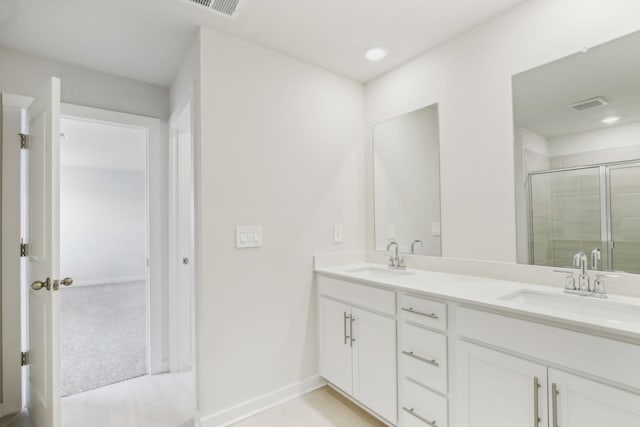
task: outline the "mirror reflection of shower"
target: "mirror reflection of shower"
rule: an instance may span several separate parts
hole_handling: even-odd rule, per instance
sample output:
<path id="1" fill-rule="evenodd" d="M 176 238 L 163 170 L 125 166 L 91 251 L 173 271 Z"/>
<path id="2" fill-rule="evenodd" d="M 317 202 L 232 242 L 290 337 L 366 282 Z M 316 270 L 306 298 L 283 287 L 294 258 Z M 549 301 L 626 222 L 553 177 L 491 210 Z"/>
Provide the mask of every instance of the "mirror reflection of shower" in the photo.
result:
<path id="1" fill-rule="evenodd" d="M 575 253 L 585 252 L 591 268 L 640 273 L 640 86 L 638 82 L 640 63 L 635 56 L 627 54 L 640 48 L 640 31 L 610 42 L 513 76 L 512 80 L 514 115 L 514 148 L 516 212 L 517 260 L 521 263 L 560 267 L 571 267 Z"/>
<path id="2" fill-rule="evenodd" d="M 640 273 L 640 265 L 636 262 L 640 249 L 640 213 L 637 208 L 640 204 L 640 162 L 631 161 L 593 166 L 530 172 L 528 181 L 529 195 L 529 251 L 531 264 L 561 267 L 570 266 L 575 252 L 583 252 L 590 255 L 592 269 Z"/>

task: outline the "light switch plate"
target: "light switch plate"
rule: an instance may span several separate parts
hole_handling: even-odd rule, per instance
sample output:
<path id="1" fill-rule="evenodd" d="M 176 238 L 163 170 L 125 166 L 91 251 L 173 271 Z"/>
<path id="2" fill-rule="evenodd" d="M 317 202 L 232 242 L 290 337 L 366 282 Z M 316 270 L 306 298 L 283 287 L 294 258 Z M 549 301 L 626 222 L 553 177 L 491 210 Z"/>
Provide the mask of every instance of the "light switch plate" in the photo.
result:
<path id="1" fill-rule="evenodd" d="M 395 224 L 391 223 L 387 224 L 387 238 L 388 240 L 392 240 L 395 239 Z"/>
<path id="2" fill-rule="evenodd" d="M 440 222 L 432 222 L 431 226 L 431 230 L 432 236 L 437 237 L 441 235 L 441 227 Z"/>
<path id="3" fill-rule="evenodd" d="M 342 241 L 343 235 L 343 231 L 342 224 L 334 224 L 334 243 L 341 243 Z"/>
<path id="4" fill-rule="evenodd" d="M 257 226 L 236 226 L 236 248 L 248 248 L 261 247 L 263 243 L 262 226 Z"/>

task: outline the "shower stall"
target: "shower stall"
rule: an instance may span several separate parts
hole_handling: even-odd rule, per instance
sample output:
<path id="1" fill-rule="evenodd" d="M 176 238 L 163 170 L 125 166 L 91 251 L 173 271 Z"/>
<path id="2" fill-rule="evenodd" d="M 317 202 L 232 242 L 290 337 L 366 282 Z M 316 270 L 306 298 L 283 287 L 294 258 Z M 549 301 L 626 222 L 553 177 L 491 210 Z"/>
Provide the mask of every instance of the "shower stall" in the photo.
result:
<path id="1" fill-rule="evenodd" d="M 530 264 L 561 267 L 571 266 L 574 253 L 584 251 L 588 256 L 595 250 L 601 255 L 598 269 L 608 271 L 622 271 L 640 274 L 640 161 L 634 161 L 530 172 L 528 176 L 529 198 L 529 254 Z"/>

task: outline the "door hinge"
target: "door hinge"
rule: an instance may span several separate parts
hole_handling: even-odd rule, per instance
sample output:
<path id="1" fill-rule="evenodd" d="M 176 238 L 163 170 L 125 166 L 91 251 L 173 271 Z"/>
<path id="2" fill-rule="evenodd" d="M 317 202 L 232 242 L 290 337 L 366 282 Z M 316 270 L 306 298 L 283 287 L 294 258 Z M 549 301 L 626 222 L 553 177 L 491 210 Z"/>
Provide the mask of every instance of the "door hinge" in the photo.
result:
<path id="1" fill-rule="evenodd" d="M 30 364 L 30 352 L 26 351 L 28 352 L 21 352 L 21 366 L 26 366 Z"/>
<path id="2" fill-rule="evenodd" d="M 20 257 L 27 257 L 28 255 L 29 247 L 28 243 L 21 242 L 20 245 Z"/>
<path id="3" fill-rule="evenodd" d="M 29 135 L 20 133 L 19 135 L 20 137 L 20 148 L 23 149 L 28 149 L 29 147 Z"/>

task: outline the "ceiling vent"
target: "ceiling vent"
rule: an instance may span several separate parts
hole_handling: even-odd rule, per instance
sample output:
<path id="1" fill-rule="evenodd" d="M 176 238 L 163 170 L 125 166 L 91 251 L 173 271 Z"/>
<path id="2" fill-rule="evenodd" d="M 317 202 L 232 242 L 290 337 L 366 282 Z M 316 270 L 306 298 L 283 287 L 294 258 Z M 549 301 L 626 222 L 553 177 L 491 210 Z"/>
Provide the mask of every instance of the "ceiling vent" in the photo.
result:
<path id="1" fill-rule="evenodd" d="M 578 102 L 571 105 L 570 106 L 573 110 L 578 111 L 582 111 L 602 106 L 608 105 L 608 101 L 602 97 L 594 98 Z"/>
<path id="2" fill-rule="evenodd" d="M 206 8 L 216 13 L 229 17 L 235 17 L 239 12 L 245 0 L 186 0 Z"/>

